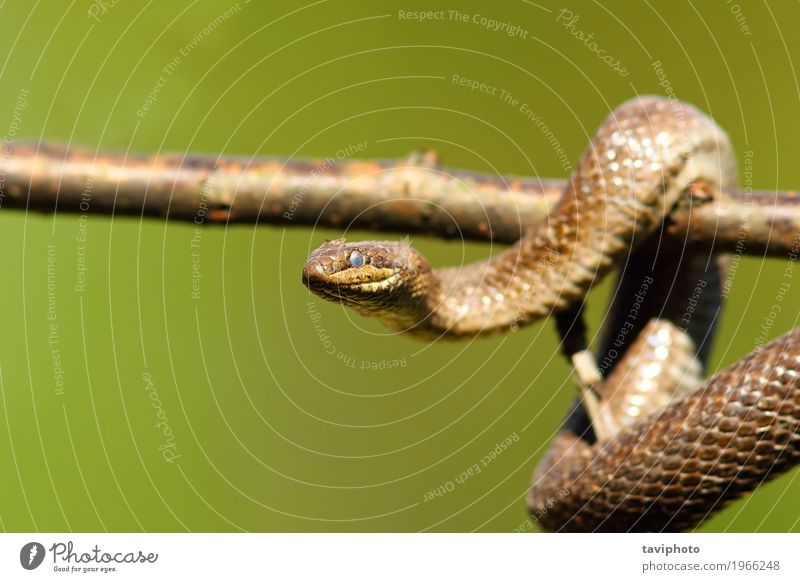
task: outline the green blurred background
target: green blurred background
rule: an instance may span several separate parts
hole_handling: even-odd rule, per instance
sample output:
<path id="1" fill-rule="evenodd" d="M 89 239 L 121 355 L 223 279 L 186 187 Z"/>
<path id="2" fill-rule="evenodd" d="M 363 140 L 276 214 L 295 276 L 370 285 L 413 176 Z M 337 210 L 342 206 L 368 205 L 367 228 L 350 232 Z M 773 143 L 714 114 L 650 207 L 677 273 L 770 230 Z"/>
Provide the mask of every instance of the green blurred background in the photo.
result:
<path id="1" fill-rule="evenodd" d="M 417 531 L 530 531 L 523 503 L 530 476 L 575 394 L 559 354 L 551 321 L 532 326 L 512 336 L 432 346 L 388 334 L 376 323 L 310 297 L 298 280 L 308 250 L 341 232 L 307 228 L 208 227 L 201 240 L 201 299 L 192 300 L 192 225 L 92 215 L 86 223 L 86 290 L 76 291 L 80 222 L 77 215 L 35 215 L 11 210 L 0 213 L 4 307 L 0 312 L 0 528 L 10 531 Z M 354 143 L 368 142 L 363 157 L 396 157 L 423 146 L 438 149 L 446 165 L 538 176 L 564 176 L 561 162 L 542 132 L 518 110 L 497 97 L 452 84 L 454 73 L 504 89 L 542 116 L 574 163 L 594 129 L 613 107 L 636 93 L 665 93 L 651 64 L 659 60 L 676 95 L 711 113 L 731 134 L 742 166 L 745 151 L 752 151 L 755 188 L 800 186 L 800 99 L 795 61 L 800 55 L 798 3 L 576 2 L 285 2 L 38 1 L 0 3 L 0 133 L 113 149 L 325 156 Z M 782 278 L 784 261 L 747 258 L 737 272 L 711 367 L 725 366 L 752 350 Z M 800 531 L 797 473 L 792 471 L 708 521 L 704 531 Z M 414 243 L 439 266 L 488 255 L 488 246 L 417 238 Z M 628 70 L 624 76 L 613 70 L 556 19 L 565 7 L 580 19 L 572 22 Z M 793 288 L 768 336 L 774 337 L 796 325 L 800 296 Z M 469 18 L 419 22 L 400 18 L 400 11 L 453 9 Z M 191 45 L 144 116 L 136 115 L 167 64 Z M 454 481 L 510 435 L 516 442 L 474 476 Z M 173 436 L 168 460 L 151 395 L 156 393 Z M 594 330 L 602 318 L 609 287 L 607 283 L 593 293 L 590 314 Z M 64 393 L 56 387 L 49 334 L 55 321 Z M 515 37 L 472 21 L 476 14 L 519 26 Z M 399 359 L 405 365 L 391 370 L 360 369 L 362 363 Z M 316 331 L 324 328 L 341 359 L 331 355 Z M 48 297 L 48 259 L 55 267 L 55 295 Z M 453 490 L 426 502 L 426 494 L 450 482 Z"/>

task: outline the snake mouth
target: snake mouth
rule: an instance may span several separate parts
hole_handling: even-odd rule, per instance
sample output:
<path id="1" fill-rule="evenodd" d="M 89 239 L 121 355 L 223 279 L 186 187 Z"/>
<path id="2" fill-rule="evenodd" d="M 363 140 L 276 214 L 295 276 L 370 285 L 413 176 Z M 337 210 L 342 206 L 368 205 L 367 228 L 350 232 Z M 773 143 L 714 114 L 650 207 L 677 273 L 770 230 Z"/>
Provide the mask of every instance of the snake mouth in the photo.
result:
<path id="1" fill-rule="evenodd" d="M 394 268 L 363 267 L 359 269 L 348 269 L 341 271 L 331 271 L 331 266 L 320 260 L 310 260 L 303 269 L 302 282 L 312 292 L 325 298 L 336 299 L 377 295 L 397 286 L 401 281 L 401 270 Z"/>

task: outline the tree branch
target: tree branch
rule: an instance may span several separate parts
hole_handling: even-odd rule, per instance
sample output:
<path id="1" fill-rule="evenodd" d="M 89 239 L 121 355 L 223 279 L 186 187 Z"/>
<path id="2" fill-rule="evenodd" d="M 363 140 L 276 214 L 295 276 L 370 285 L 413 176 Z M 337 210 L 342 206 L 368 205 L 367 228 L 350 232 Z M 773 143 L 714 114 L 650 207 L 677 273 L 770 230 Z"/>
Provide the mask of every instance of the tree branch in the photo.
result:
<path id="1" fill-rule="evenodd" d="M 100 152 L 48 144 L 22 143 L 7 147 L 0 162 L 0 208 L 159 217 L 198 223 L 264 223 L 291 226 L 315 225 L 338 228 L 358 228 L 510 243 L 516 241 L 525 229 L 544 223 L 561 195 L 566 180 L 492 175 L 438 166 L 434 152 L 416 152 L 401 160 L 303 159 L 258 158 L 172 154 L 154 156 Z M 759 255 L 783 255 L 797 252 L 800 245 L 800 206 L 796 192 L 746 191 L 717 192 L 702 184 L 695 184 L 685 202 L 673 212 L 666 232 L 675 239 L 725 251 Z"/>

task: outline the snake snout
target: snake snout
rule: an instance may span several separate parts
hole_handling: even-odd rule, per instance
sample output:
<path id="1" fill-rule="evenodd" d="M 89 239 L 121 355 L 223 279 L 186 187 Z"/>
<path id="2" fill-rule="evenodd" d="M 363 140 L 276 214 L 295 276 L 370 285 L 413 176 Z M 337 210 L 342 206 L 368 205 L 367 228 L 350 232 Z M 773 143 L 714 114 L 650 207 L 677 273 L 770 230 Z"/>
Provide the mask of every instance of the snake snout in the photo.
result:
<path id="1" fill-rule="evenodd" d="M 327 270 L 319 259 L 312 258 L 308 260 L 303 269 L 302 276 L 302 280 L 303 284 L 310 288 L 325 283 Z"/>

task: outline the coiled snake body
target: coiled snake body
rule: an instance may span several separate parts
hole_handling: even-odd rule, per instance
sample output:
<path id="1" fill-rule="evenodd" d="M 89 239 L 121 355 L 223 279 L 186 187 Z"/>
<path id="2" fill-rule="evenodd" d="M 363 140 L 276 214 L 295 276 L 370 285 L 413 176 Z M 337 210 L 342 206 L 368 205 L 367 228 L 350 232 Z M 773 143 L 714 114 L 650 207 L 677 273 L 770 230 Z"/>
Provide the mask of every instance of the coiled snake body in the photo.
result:
<path id="1" fill-rule="evenodd" d="M 627 102 L 612 113 L 595 134 L 546 226 L 528 231 L 515 246 L 488 260 L 458 268 L 431 269 L 425 259 L 407 243 L 330 241 L 312 253 L 303 271 L 303 282 L 325 299 L 340 301 L 405 333 L 427 336 L 462 337 L 513 329 L 551 314 L 576 314 L 588 290 L 612 269 L 657 247 L 659 228 L 677 204 L 692 204 L 695 184 L 704 183 L 720 189 L 732 186 L 737 176 L 730 140 L 709 118 L 690 105 L 657 97 L 640 97 Z M 691 528 L 724 503 L 798 459 L 796 427 L 800 421 L 800 396 L 795 385 L 800 366 L 800 331 L 787 335 L 700 386 L 702 329 L 714 323 L 701 311 L 682 325 L 668 301 L 660 306 L 654 303 L 633 323 L 624 323 L 635 343 L 625 342 L 609 378 L 593 387 L 601 403 L 588 419 L 594 431 L 579 431 L 568 421 L 537 470 L 529 497 L 530 514 L 549 530 L 674 530 Z M 688 266 L 673 273 L 690 279 L 709 268 L 677 253 L 677 262 Z M 564 336 L 581 327 L 578 319 L 559 328 Z M 582 349 L 581 343 L 565 339 L 568 354 Z"/>

